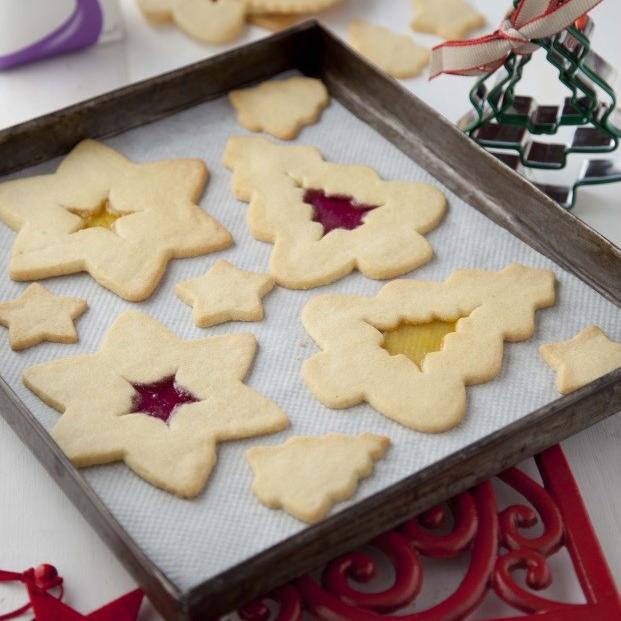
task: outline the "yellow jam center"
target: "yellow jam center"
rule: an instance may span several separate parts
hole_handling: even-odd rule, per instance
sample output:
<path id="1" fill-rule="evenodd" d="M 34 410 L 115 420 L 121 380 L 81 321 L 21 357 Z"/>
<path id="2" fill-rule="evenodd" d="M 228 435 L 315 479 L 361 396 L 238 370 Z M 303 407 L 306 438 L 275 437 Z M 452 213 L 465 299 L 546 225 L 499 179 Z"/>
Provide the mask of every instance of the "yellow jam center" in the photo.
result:
<path id="1" fill-rule="evenodd" d="M 430 322 L 422 324 L 403 323 L 395 328 L 383 332 L 384 338 L 382 345 L 391 355 L 403 354 L 420 367 L 423 360 L 428 353 L 441 350 L 444 338 L 448 334 L 456 330 L 456 322 L 446 322 L 439 320 L 433 320 Z"/>
<path id="2" fill-rule="evenodd" d="M 83 228 L 87 228 L 102 227 L 107 229 L 111 229 L 114 222 L 120 218 L 123 214 L 115 213 L 109 210 L 109 203 L 106 199 L 99 207 L 92 212 L 88 213 L 83 212 L 79 214 L 83 220 Z"/>

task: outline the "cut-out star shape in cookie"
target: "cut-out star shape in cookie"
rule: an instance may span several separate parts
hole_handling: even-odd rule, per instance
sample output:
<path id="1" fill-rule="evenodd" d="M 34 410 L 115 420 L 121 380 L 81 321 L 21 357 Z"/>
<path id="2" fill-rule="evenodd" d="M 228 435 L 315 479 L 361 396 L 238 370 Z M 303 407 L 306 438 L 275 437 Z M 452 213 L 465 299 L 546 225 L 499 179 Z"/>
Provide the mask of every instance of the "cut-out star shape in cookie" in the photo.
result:
<path id="1" fill-rule="evenodd" d="M 15 351 L 23 350 L 44 341 L 49 341 L 61 343 L 77 343 L 78 337 L 74 323 L 75 319 L 85 312 L 88 306 L 85 300 L 78 298 L 56 296 L 38 283 L 33 283 L 26 288 L 16 299 L 0 303 L 0 324 L 9 328 L 9 341 L 11 348 Z"/>
<path id="2" fill-rule="evenodd" d="M 568 394 L 578 389 L 616 369 L 621 367 L 621 344 L 612 340 L 596 325 L 591 325 L 584 329 L 571 339 L 566 341 L 542 345 L 539 351 L 544 360 L 556 373 L 556 384 L 558 391 L 562 394 Z"/>
<path id="3" fill-rule="evenodd" d="M 182 341 L 150 316 L 136 311 L 127 311 L 117 318 L 107 332 L 97 353 L 55 360 L 26 368 L 23 377 L 24 384 L 46 403 L 63 413 L 50 433 L 75 466 L 83 467 L 122 460 L 138 475 L 153 485 L 182 497 L 194 497 L 202 490 L 216 461 L 216 443 L 280 431 L 289 424 L 287 418 L 278 406 L 243 383 L 257 349 L 254 335 L 241 333 L 210 337 L 191 341 Z"/>
<path id="4" fill-rule="evenodd" d="M 261 299 L 274 287 L 273 278 L 269 275 L 242 270 L 224 260 L 219 260 L 204 275 L 178 283 L 175 289 L 176 296 L 187 304 L 193 307 L 193 319 L 196 326 L 203 328 L 230 321 L 260 321 L 263 317 L 263 307 Z"/>
<path id="5" fill-rule="evenodd" d="M 0 184 L 0 219 L 17 231 L 8 272 L 14 280 L 34 280 L 86 271 L 101 285 L 127 300 L 140 301 L 150 296 L 164 273 L 167 264 L 171 259 L 195 256 L 226 248 L 233 242 L 230 234 L 196 204 L 209 177 L 204 163 L 197 159 L 178 159 L 136 164 L 112 149 L 91 139 L 78 144 L 62 161 L 55 173 L 13 180 Z"/>
<path id="6" fill-rule="evenodd" d="M 411 24 L 412 29 L 419 32 L 435 34 L 449 40 L 463 39 L 474 30 L 481 27 L 486 23 L 483 15 L 479 13 L 463 0 L 412 0 L 412 4 L 416 14 Z"/>

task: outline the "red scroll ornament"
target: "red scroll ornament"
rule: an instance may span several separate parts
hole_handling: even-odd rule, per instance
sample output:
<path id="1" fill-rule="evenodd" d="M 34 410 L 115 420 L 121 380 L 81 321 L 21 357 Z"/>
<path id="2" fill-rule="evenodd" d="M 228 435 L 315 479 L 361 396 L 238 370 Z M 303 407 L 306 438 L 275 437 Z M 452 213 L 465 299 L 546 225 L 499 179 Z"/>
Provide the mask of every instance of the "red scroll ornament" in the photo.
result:
<path id="1" fill-rule="evenodd" d="M 549 37 L 561 32 L 596 6 L 603 0 L 520 0 L 516 10 L 511 9 L 497 30 L 483 37 L 460 41 L 447 41 L 433 48 L 430 71 L 430 80 L 442 73 L 467 76 L 483 75 L 493 72 L 502 65 L 510 53 L 529 54 L 539 49 L 533 40 Z"/>
<path id="2" fill-rule="evenodd" d="M 383 591 L 365 592 L 357 590 L 354 585 L 369 582 L 376 573 L 375 561 L 359 551 L 345 554 L 327 564 L 319 580 L 309 574 L 276 590 L 263 599 L 239 610 L 239 617 L 244 621 L 302 621 L 302 615 L 322 621 L 457 621 L 477 618 L 475 612 L 490 590 L 517 611 L 515 619 L 538 621 L 620 621 L 621 603 L 568 465 L 560 447 L 552 447 L 535 458 L 543 481 L 543 486 L 516 468 L 511 468 L 499 475 L 499 479 L 523 496 L 530 504 L 516 504 L 498 512 L 493 485 L 488 481 L 457 497 L 447 504 L 435 507 L 371 542 L 392 564 L 394 576 L 392 585 Z M 400 614 L 396 612 L 415 603 L 424 581 L 420 555 L 442 560 L 469 554 L 469 566 L 456 590 L 443 601 L 425 610 Z M 546 560 L 563 546 L 567 549 L 586 601 L 583 605 L 550 600 L 534 592 L 548 587 L 553 578 Z M 539 522 L 544 526 L 540 535 L 530 538 L 519 532 Z M 526 589 L 516 582 L 513 575 L 518 571 L 526 571 Z M 437 534 L 449 521 L 449 510 L 452 515 L 452 528 L 447 534 Z M 269 612 L 268 599 L 278 606 L 277 612 Z"/>

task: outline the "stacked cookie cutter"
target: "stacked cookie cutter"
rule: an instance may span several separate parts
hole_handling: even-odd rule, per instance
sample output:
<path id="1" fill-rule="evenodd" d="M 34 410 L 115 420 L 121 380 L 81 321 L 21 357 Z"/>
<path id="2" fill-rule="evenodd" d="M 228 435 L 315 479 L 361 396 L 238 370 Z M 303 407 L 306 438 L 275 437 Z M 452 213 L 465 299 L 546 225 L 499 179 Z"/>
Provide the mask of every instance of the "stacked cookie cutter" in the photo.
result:
<path id="1" fill-rule="evenodd" d="M 559 81 L 570 91 L 561 106 L 539 105 L 533 97 L 516 94 L 516 88 L 522 79 L 524 68 L 531 60 L 531 55 L 509 55 L 503 66 L 477 81 L 469 94 L 473 109 L 457 123 L 470 137 L 520 174 L 529 177 L 531 168 L 558 171 L 566 168 L 568 156 L 575 154 L 593 155 L 611 153 L 617 149 L 621 135 L 621 106 L 618 102 L 617 91 L 621 81 L 617 70 L 591 49 L 590 39 L 594 26 L 593 21 L 585 16 L 572 26 L 552 37 L 535 41 L 546 53 L 546 60 L 558 70 Z M 571 185 L 555 183 L 534 183 L 537 187 L 566 209 L 574 207 L 577 187 L 621 181 L 621 163 L 607 158 L 590 158 L 584 160 L 578 176 Z M 564 125 L 576 128 L 565 142 L 546 142 L 536 139 L 538 135 L 555 135 Z"/>

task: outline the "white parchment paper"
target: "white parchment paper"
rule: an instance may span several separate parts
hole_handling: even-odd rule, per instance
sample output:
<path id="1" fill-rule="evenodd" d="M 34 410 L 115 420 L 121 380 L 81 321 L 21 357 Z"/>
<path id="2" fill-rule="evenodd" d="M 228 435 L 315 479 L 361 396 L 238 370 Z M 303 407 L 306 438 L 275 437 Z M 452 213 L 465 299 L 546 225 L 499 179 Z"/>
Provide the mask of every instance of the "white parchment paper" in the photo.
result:
<path id="1" fill-rule="evenodd" d="M 75 345 L 43 344 L 18 354 L 9 350 L 7 330 L 0 329 L 0 373 L 48 431 L 59 415 L 40 401 L 21 384 L 22 370 L 32 364 L 96 350 L 105 331 L 120 312 L 132 307 L 150 314 L 185 339 L 246 330 L 256 334 L 260 348 L 247 383 L 279 404 L 290 417 L 290 428 L 276 435 L 219 445 L 218 462 L 203 493 L 193 501 L 181 500 L 144 482 L 120 463 L 83 470 L 83 475 L 147 555 L 180 589 L 188 589 L 306 528 L 283 512 L 266 509 L 250 492 L 252 477 L 243 455 L 250 446 L 281 442 L 291 435 L 317 435 L 332 431 L 354 434 L 367 431 L 390 436 L 394 444 L 370 478 L 363 481 L 353 499 L 334 508 L 336 512 L 380 490 L 516 420 L 557 397 L 553 374 L 536 352 L 540 344 L 569 338 L 589 323 L 599 324 L 611 337 L 621 341 L 621 315 L 614 305 L 448 192 L 449 210 L 442 224 L 427 237 L 437 254 L 429 264 L 404 277 L 443 280 L 455 269 L 471 267 L 499 269 L 512 262 L 553 269 L 558 277 L 556 306 L 537 313 L 537 329 L 530 341 L 506 345 L 501 375 L 487 384 L 468 388 L 468 412 L 460 426 L 444 434 L 430 435 L 414 432 L 388 420 L 367 405 L 335 412 L 321 405 L 304 386 L 299 371 L 303 360 L 317 350 L 298 320 L 305 302 L 319 293 L 332 292 L 373 295 L 384 285 L 355 273 L 329 286 L 305 292 L 275 288 L 265 299 L 265 320 L 257 323 L 230 323 L 204 330 L 193 327 L 190 309 L 173 295 L 174 283 L 204 273 L 217 258 L 225 258 L 243 268 L 266 272 L 271 245 L 253 240 L 245 224 L 247 205 L 236 200 L 230 190 L 230 173 L 220 164 L 227 137 L 247 133 L 237 123 L 227 100 L 221 98 L 105 141 L 137 162 L 178 157 L 203 157 L 210 171 L 210 181 L 200 204 L 234 235 L 235 245 L 224 252 L 171 263 L 157 291 L 146 303 L 130 304 L 99 286 L 86 274 L 48 280 L 44 284 L 56 294 L 84 297 L 91 308 L 78 322 L 80 341 Z M 374 131 L 333 101 L 317 125 L 304 129 L 296 143 L 316 145 L 330 161 L 372 165 L 383 177 L 442 185 Z M 17 296 L 27 284 L 11 282 L 7 274 L 10 250 L 15 234 L 0 222 L 0 301 Z M 53 172 L 58 160 L 21 172 L 18 176 Z"/>

